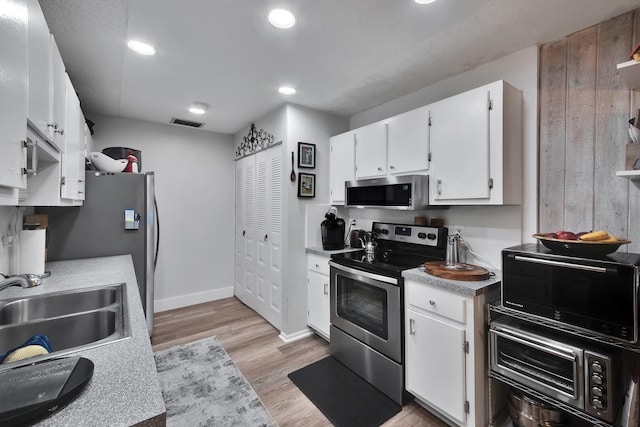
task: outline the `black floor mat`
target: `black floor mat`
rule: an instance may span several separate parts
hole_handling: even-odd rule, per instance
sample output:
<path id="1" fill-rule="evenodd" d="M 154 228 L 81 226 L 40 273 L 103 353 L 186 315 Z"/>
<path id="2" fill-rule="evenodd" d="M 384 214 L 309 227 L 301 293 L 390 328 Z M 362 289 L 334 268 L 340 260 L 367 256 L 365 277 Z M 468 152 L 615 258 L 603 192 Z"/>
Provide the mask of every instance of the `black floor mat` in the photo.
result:
<path id="1" fill-rule="evenodd" d="M 292 381 L 336 427 L 371 427 L 380 425 L 401 411 L 401 406 L 396 403 L 332 357 L 328 357 L 305 367 L 293 372 L 288 375 Z"/>

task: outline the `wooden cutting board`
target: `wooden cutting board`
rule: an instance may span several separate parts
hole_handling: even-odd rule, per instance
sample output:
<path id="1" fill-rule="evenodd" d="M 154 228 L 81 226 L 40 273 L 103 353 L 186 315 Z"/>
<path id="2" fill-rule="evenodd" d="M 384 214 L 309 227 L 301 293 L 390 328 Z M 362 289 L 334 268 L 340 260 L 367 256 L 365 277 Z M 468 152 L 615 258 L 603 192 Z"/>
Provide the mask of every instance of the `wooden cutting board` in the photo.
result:
<path id="1" fill-rule="evenodd" d="M 486 280 L 490 277 L 490 273 L 487 269 L 469 264 L 463 263 L 458 264 L 464 268 L 462 269 L 457 269 L 447 268 L 445 261 L 433 261 L 424 263 L 425 272 L 435 276 L 447 279 L 463 281 L 479 281 Z"/>

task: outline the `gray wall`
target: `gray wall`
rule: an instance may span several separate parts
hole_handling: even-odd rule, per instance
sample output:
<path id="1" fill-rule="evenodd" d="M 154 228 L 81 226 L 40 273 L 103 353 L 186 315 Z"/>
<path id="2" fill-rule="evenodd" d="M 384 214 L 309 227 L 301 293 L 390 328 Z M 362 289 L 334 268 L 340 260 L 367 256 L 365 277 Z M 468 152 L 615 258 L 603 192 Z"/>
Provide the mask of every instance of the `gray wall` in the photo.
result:
<path id="1" fill-rule="evenodd" d="M 158 124 L 109 116 L 91 115 L 92 120 L 96 123 L 94 137 L 95 151 L 101 151 L 104 147 L 119 146 L 142 150 L 142 171 L 154 171 L 161 229 L 159 258 L 155 279 L 155 312 L 227 297 L 233 295 L 233 273 L 234 175 L 233 146 L 231 136 L 175 126 Z"/>

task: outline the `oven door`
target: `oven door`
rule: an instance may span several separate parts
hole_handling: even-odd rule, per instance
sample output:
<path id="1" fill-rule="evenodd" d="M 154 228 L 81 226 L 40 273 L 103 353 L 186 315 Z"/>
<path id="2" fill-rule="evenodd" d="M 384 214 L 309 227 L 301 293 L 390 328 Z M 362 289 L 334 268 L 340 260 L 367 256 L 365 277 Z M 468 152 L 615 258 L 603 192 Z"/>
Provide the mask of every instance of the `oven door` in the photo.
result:
<path id="1" fill-rule="evenodd" d="M 584 404 L 583 393 L 584 387 L 583 350 L 575 346 L 558 341 L 550 337 L 538 335 L 531 332 L 497 322 L 492 322 L 489 332 L 490 358 L 491 370 L 574 407 L 582 409 Z"/>
<path id="2" fill-rule="evenodd" d="M 398 363 L 402 363 L 402 327 L 401 320 L 402 316 L 400 290 L 398 279 L 362 271 L 331 262 L 330 277 L 331 289 L 330 294 L 331 324 L 361 342 L 374 349 Z"/>

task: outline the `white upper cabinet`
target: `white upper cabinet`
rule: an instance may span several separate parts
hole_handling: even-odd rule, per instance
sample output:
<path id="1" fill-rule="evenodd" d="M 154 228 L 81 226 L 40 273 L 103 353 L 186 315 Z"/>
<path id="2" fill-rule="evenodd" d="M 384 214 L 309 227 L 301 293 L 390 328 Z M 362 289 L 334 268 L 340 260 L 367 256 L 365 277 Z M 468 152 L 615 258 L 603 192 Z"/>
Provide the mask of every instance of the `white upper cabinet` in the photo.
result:
<path id="1" fill-rule="evenodd" d="M 388 128 L 388 173 L 391 175 L 402 175 L 415 173 L 422 174 L 426 173 L 429 168 L 429 110 L 426 106 L 395 116 L 386 121 Z"/>
<path id="2" fill-rule="evenodd" d="M 430 205 L 508 205 L 521 203 L 522 184 L 521 135 L 521 92 L 501 80 L 443 100 L 429 106 L 431 118 L 430 142 L 431 156 L 430 187 Z"/>
<path id="3" fill-rule="evenodd" d="M 67 78 L 63 61 L 54 38 L 50 34 L 50 49 L 51 61 L 52 83 L 51 89 L 52 97 L 52 117 L 51 127 L 53 134 L 52 142 L 61 150 L 64 150 L 64 137 L 65 129 L 64 129 L 66 118 L 66 78 Z"/>
<path id="4" fill-rule="evenodd" d="M 355 130 L 355 141 L 356 147 L 355 151 L 356 177 L 358 179 L 371 178 L 383 176 L 387 175 L 387 126 L 385 122 L 377 122 Z"/>
<path id="5" fill-rule="evenodd" d="M 12 188 L 26 188 L 26 176 L 24 172 L 27 160 L 26 147 L 27 87 L 27 75 L 28 59 L 27 50 L 28 28 L 28 15 L 27 6 L 24 0 L 4 0 L 2 6 L 3 10 L 0 14 L 0 127 L 0 187 L 9 187 L 2 190 L 2 203 L 6 204 L 14 201 L 13 196 L 18 194 Z"/>
<path id="6" fill-rule="evenodd" d="M 29 16 L 28 33 L 28 59 L 29 63 L 28 80 L 29 84 L 28 97 L 28 124 L 40 134 L 49 139 L 53 138 L 52 115 L 52 81 L 51 40 L 47 24 L 37 0 L 27 0 Z"/>
<path id="7" fill-rule="evenodd" d="M 353 181 L 355 178 L 355 133 L 351 131 L 330 138 L 330 199 L 331 204 L 341 205 L 345 203 L 345 181 Z"/>
<path id="8" fill-rule="evenodd" d="M 64 146 L 62 157 L 61 197 L 65 199 L 79 200 L 80 180 L 84 181 L 84 161 L 80 162 L 80 153 L 84 160 L 85 139 L 85 135 L 84 131 L 85 125 L 78 98 L 71 82 L 67 74 L 65 81 L 65 119 L 64 126 L 65 132 L 61 135 L 64 139 Z"/>

